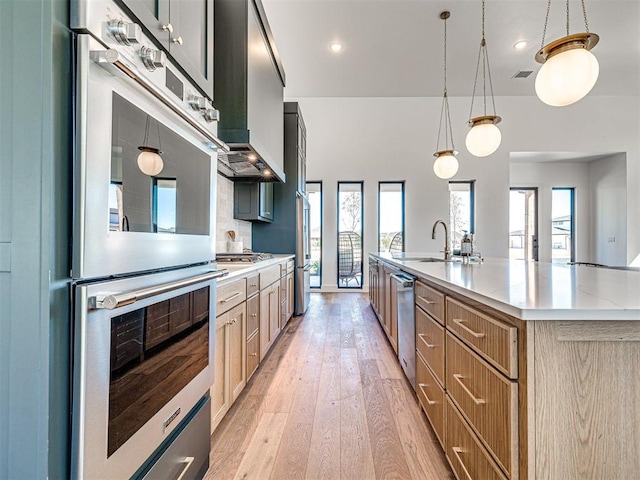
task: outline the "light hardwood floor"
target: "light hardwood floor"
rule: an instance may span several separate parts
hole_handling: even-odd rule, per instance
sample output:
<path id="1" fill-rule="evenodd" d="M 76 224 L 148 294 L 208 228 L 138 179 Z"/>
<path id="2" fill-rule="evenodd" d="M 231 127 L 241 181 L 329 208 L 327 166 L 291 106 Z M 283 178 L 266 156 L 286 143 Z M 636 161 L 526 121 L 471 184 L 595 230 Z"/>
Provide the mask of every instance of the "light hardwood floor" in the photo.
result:
<path id="1" fill-rule="evenodd" d="M 426 419 L 369 304 L 367 296 L 359 293 L 320 294 L 314 293 L 306 316 L 292 319 L 274 347 L 212 436 L 211 465 L 205 480 L 254 479 L 258 480 L 331 479 L 359 480 L 388 479 L 440 480 L 454 478 Z"/>

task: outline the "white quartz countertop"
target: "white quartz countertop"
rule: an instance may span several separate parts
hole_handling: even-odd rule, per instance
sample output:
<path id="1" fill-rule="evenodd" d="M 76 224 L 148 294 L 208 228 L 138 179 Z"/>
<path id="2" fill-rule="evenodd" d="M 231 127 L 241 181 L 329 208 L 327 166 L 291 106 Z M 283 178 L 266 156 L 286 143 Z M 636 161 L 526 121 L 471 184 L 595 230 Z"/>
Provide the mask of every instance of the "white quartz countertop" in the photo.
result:
<path id="1" fill-rule="evenodd" d="M 442 258 L 442 254 L 416 253 L 402 253 L 406 259 L 392 257 L 391 253 L 374 253 L 372 255 L 409 273 L 420 277 L 522 320 L 640 320 L 640 271 L 609 269 L 575 265 L 568 265 L 497 258 L 486 258 L 480 263 L 463 264 L 459 262 L 424 262 L 409 259 L 428 257 Z"/>
<path id="2" fill-rule="evenodd" d="M 219 284 L 235 278 L 241 278 L 250 274 L 271 266 L 276 265 L 290 259 L 294 259 L 295 255 L 291 254 L 273 254 L 274 258 L 253 263 L 235 262 L 224 262 L 214 263 L 218 270 L 228 269 L 229 273 L 228 275 L 218 280 Z"/>

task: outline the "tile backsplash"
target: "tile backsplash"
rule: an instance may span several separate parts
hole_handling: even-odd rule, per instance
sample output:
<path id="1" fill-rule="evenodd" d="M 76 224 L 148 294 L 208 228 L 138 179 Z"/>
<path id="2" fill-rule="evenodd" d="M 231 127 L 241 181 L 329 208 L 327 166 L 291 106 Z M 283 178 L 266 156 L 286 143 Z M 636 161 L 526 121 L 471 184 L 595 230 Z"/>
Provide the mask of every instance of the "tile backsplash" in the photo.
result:
<path id="1" fill-rule="evenodd" d="M 226 178 L 218 174 L 217 181 L 217 212 L 216 235 L 216 252 L 223 253 L 228 251 L 227 242 L 229 238 L 226 231 L 236 231 L 236 241 L 243 241 L 243 248 L 251 248 L 252 240 L 252 226 L 251 222 L 233 219 L 234 199 L 234 183 Z"/>

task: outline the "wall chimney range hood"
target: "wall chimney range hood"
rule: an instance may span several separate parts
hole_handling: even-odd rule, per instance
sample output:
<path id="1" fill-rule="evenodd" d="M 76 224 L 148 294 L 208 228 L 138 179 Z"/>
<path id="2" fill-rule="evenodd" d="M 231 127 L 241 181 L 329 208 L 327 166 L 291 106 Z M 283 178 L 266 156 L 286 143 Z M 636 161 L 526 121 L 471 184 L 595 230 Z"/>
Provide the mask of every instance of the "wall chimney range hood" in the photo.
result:
<path id="1" fill-rule="evenodd" d="M 260 0 L 215 0 L 214 8 L 214 103 L 221 113 L 217 134 L 232 150 L 228 153 L 218 153 L 218 172 L 233 181 L 273 182 L 284 182 L 284 96 L 285 74 L 262 4 Z"/>

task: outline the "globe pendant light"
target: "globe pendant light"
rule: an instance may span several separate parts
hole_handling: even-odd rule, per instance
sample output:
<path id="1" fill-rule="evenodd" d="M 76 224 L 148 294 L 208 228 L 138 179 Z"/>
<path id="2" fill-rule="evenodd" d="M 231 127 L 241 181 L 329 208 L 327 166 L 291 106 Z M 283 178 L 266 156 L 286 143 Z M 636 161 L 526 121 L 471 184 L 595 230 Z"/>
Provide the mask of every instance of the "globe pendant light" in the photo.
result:
<path id="1" fill-rule="evenodd" d="M 581 0 L 586 32 L 569 35 L 569 0 L 566 0 L 566 36 L 544 45 L 551 0 L 548 0 L 547 10 L 541 48 L 535 56 L 536 61 L 543 64 L 536 77 L 535 86 L 536 93 L 543 102 L 552 106 L 565 106 L 576 102 L 588 94 L 595 84 L 599 73 L 599 65 L 597 59 L 590 51 L 599 41 L 599 35 L 589 32 L 585 3 Z"/>
<path id="2" fill-rule="evenodd" d="M 446 21 L 450 16 L 450 11 L 445 11 L 440 14 L 440 18 L 444 21 L 444 88 L 437 142 L 437 151 L 433 154 L 436 158 L 433 166 L 434 172 L 439 178 L 448 179 L 452 177 L 457 173 L 459 166 L 456 156 L 458 152 L 454 149 L 448 99 L 447 90 L 447 71 L 446 67 L 447 55 L 447 38 Z M 442 127 L 444 123 L 445 137 L 444 149 L 440 149 L 440 142 Z"/>
<path id="3" fill-rule="evenodd" d="M 484 23 L 485 25 L 485 1 L 482 1 L 482 37 L 478 57 L 468 124 L 471 129 L 467 134 L 465 143 L 468 150 L 471 154 L 477 157 L 485 157 L 495 152 L 501 143 L 501 133 L 496 125 L 501 121 L 501 117 L 496 115 L 495 102 L 493 92 L 485 34 Z M 473 117 L 473 109 L 480 68 L 482 64 L 483 115 L 479 116 Z M 487 75 L 488 81 L 489 91 L 493 108 L 493 115 L 487 115 Z"/>
<path id="4" fill-rule="evenodd" d="M 145 134 L 143 142 L 143 146 L 139 146 L 138 148 L 141 152 L 137 158 L 137 164 L 141 172 L 149 176 L 157 176 L 163 169 L 164 164 L 161 156 L 162 152 L 160 149 L 161 147 L 159 125 L 157 121 L 159 148 L 152 147 L 148 146 L 148 141 L 150 121 L 149 115 L 147 115 L 146 121 Z"/>

